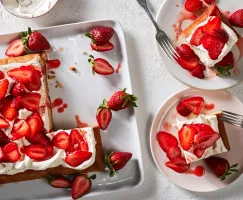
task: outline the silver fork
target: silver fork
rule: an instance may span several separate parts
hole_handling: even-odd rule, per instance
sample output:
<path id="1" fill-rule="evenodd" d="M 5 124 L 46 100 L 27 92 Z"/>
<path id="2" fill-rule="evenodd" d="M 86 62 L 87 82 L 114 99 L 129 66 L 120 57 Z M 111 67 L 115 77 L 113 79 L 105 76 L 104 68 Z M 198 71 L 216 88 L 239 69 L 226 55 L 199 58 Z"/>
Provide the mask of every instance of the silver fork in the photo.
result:
<path id="1" fill-rule="evenodd" d="M 227 111 L 224 111 L 223 109 L 220 119 L 230 124 L 243 128 L 243 116 L 238 114 Z"/>
<path id="2" fill-rule="evenodd" d="M 150 12 L 148 8 L 146 0 L 137 0 L 137 1 L 140 5 L 146 12 L 151 20 L 155 27 L 157 32 L 156 35 L 156 39 L 157 41 L 160 45 L 162 49 L 168 57 L 172 60 L 176 59 L 177 60 L 180 56 L 176 51 L 171 43 L 169 39 L 164 31 L 160 30 L 156 22 Z"/>

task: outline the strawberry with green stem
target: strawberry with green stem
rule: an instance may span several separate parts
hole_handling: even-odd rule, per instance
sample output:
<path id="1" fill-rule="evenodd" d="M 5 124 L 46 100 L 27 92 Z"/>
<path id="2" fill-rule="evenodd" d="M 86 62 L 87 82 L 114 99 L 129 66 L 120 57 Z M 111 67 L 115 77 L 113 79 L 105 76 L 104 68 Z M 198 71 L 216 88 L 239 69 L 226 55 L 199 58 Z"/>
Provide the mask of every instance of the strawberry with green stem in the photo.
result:
<path id="1" fill-rule="evenodd" d="M 97 110 L 96 117 L 98 123 L 100 128 L 103 130 L 105 130 L 108 126 L 112 118 L 112 113 L 110 109 L 108 108 L 107 101 L 104 99 L 102 104 L 101 104 Z"/>
<path id="2" fill-rule="evenodd" d="M 88 61 L 91 65 L 92 67 L 92 71 L 95 76 L 95 73 L 102 75 L 109 75 L 114 73 L 114 69 L 107 60 L 106 60 L 102 58 L 98 58 L 94 59 L 95 58 L 91 55 L 90 54 Z"/>
<path id="3" fill-rule="evenodd" d="M 69 188 L 71 187 L 71 183 L 69 179 L 63 176 L 58 176 L 50 175 L 46 177 L 48 182 L 52 187 L 57 188 Z"/>

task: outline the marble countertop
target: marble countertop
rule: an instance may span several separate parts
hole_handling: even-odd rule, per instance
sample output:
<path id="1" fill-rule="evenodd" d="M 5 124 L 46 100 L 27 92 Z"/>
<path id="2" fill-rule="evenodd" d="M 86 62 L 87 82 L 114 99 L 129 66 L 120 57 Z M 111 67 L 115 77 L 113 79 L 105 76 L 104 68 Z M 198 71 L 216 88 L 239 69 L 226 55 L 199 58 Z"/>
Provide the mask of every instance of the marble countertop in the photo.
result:
<path id="1" fill-rule="evenodd" d="M 144 12 L 139 6 L 135 0 L 67 0 L 59 0 L 56 6 L 47 14 L 39 18 L 26 20 L 15 17 L 11 15 L 0 5 L 0 34 L 24 30 L 30 25 L 33 29 L 68 23 L 84 21 L 100 19 L 110 19 L 120 21 L 124 29 L 128 52 L 128 57 L 134 93 L 139 97 L 139 102 L 137 112 L 144 167 L 145 175 L 145 180 L 143 185 L 137 188 L 124 192 L 117 192 L 96 197 L 86 197 L 82 199 L 103 200 L 111 199 L 114 200 L 130 200 L 145 199 L 156 200 L 160 199 L 171 200 L 188 200 L 219 199 L 223 200 L 228 199 L 243 199 L 243 177 L 240 178 L 227 188 L 216 192 L 208 193 L 198 193 L 187 191 L 176 186 L 169 181 L 164 174 L 159 172 L 151 156 L 149 144 L 149 133 L 152 120 L 157 111 L 165 100 L 170 96 L 182 89 L 188 87 L 178 81 L 168 73 L 160 58 L 159 54 L 155 45 L 155 33 L 152 24 Z M 155 17 L 163 0 L 148 0 L 151 11 Z M 243 101 L 243 85 L 241 84 L 229 90 L 235 95 Z"/>

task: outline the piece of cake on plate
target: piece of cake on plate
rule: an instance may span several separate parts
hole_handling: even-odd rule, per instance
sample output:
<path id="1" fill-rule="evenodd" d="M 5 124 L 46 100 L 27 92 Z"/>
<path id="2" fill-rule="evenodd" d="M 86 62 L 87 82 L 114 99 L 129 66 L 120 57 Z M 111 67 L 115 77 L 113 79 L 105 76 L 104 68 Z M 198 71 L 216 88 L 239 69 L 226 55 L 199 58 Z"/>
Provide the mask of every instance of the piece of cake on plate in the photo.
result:
<path id="1" fill-rule="evenodd" d="M 189 45 L 191 48 L 199 58 L 202 63 L 207 67 L 214 67 L 218 63 L 231 51 L 233 47 L 239 39 L 239 34 L 235 30 L 229 23 L 225 18 L 219 9 L 216 5 L 212 5 L 207 8 L 205 12 L 201 15 L 190 25 L 182 32 L 179 38 L 179 43 L 183 43 Z"/>
<path id="2" fill-rule="evenodd" d="M 208 115 L 199 114 L 196 118 L 187 120 L 185 121 L 181 121 L 177 120 L 177 125 L 179 142 L 183 153 L 187 163 L 191 163 L 203 159 L 207 158 L 211 156 L 229 151 L 230 147 L 226 132 L 223 121 L 220 118 L 221 112 L 217 113 L 213 113 Z"/>
<path id="3" fill-rule="evenodd" d="M 0 114 L 0 184 L 41 178 L 50 174 L 59 175 L 71 174 L 79 172 L 104 171 L 104 158 L 99 127 L 75 128 L 71 130 L 63 130 L 53 131 L 53 126 L 46 71 L 46 63 L 47 57 L 45 53 L 33 54 L 19 57 L 0 59 L 0 99 L 1 103 Z"/>

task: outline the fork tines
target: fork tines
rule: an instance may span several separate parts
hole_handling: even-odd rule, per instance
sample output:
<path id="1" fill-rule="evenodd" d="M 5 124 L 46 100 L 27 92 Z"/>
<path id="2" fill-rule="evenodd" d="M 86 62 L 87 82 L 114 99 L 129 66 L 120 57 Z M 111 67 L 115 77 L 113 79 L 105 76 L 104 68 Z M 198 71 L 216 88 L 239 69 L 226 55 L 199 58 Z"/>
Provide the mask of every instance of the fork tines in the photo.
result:
<path id="1" fill-rule="evenodd" d="M 243 116 L 238 114 L 227 111 L 224 111 L 223 109 L 221 119 L 226 122 L 236 126 L 243 127 Z"/>

